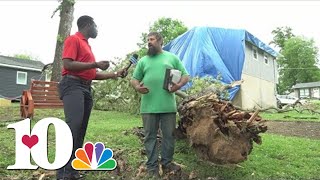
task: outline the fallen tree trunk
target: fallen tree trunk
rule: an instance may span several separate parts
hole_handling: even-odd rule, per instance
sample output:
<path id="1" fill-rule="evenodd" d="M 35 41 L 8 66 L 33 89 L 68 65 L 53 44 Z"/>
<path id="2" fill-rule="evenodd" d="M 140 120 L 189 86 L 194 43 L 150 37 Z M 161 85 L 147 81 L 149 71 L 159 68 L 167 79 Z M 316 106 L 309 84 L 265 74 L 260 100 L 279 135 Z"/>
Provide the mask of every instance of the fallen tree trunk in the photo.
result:
<path id="1" fill-rule="evenodd" d="M 259 133 L 265 132 L 268 129 L 264 122 L 258 115 L 258 111 L 253 113 L 237 110 L 230 102 L 219 99 L 218 95 L 213 92 L 209 93 L 201 93 L 195 96 L 184 98 L 178 107 L 178 110 L 180 117 L 179 125 L 177 131 L 187 137 L 191 145 L 202 159 L 210 161 L 219 164 L 232 164 L 241 162 L 246 160 L 248 155 L 250 154 L 253 147 L 253 141 L 258 144 L 262 143 Z"/>

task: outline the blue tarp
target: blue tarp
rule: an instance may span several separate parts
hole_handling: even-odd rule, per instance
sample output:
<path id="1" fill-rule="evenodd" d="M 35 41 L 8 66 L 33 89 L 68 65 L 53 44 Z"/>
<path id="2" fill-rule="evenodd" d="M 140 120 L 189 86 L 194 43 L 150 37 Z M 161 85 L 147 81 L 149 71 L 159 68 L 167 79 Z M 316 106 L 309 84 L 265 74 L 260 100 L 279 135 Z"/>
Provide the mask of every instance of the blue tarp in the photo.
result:
<path id="1" fill-rule="evenodd" d="M 234 81 L 241 80 L 241 76 L 245 57 L 245 41 L 248 41 L 263 50 L 276 57 L 277 53 L 257 38 L 245 30 L 229 29 L 209 27 L 195 27 L 181 35 L 164 46 L 163 49 L 171 52 L 177 55 L 182 61 L 191 77 L 205 77 L 207 76 L 215 78 L 220 74 L 222 83 L 229 84 Z M 234 98 L 239 88 L 238 86 L 229 90 L 230 100 Z M 188 83 L 183 89 L 189 88 L 192 84 Z"/>

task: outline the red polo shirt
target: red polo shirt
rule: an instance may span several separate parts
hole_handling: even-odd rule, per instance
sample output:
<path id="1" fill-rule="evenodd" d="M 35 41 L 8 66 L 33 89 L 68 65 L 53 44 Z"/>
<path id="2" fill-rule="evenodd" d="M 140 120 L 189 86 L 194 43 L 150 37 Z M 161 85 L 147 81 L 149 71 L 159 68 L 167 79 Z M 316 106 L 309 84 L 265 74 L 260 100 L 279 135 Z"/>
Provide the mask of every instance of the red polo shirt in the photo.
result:
<path id="1" fill-rule="evenodd" d="M 95 58 L 91 50 L 91 48 L 89 44 L 88 45 L 88 40 L 79 32 L 78 32 L 74 35 L 72 35 L 67 38 L 66 39 L 64 43 L 64 47 L 62 55 L 62 59 L 70 59 L 74 61 L 77 61 L 87 63 L 95 62 Z M 64 68 L 62 70 L 62 75 L 64 75 L 68 74 L 80 77 L 84 79 L 89 80 L 95 79 L 96 75 L 96 69 L 94 68 L 86 70 L 80 71 L 71 71 Z"/>

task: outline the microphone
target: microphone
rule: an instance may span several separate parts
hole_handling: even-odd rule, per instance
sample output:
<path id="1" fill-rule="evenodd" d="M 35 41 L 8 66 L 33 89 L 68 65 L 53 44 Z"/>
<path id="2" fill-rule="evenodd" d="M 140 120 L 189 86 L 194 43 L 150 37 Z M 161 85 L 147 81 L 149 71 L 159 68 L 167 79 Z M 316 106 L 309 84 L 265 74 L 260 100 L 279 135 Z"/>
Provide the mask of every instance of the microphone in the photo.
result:
<path id="1" fill-rule="evenodd" d="M 121 75 L 122 78 L 124 78 L 126 73 L 131 66 L 133 64 L 137 64 L 138 60 L 138 55 L 137 54 L 133 54 L 130 58 L 129 60 L 129 64 L 125 69 Z"/>

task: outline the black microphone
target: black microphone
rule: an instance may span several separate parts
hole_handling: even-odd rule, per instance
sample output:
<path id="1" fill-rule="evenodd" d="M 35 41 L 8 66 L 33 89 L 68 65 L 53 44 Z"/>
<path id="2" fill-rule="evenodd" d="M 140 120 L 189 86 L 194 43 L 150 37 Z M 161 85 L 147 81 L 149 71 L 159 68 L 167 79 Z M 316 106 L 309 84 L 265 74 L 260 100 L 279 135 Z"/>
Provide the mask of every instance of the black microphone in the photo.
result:
<path id="1" fill-rule="evenodd" d="M 138 61 L 138 55 L 137 54 L 133 54 L 130 58 L 129 60 L 129 64 L 125 69 L 121 75 L 122 79 L 123 78 L 127 75 L 125 75 L 128 70 L 131 66 L 132 64 L 136 64 Z"/>

